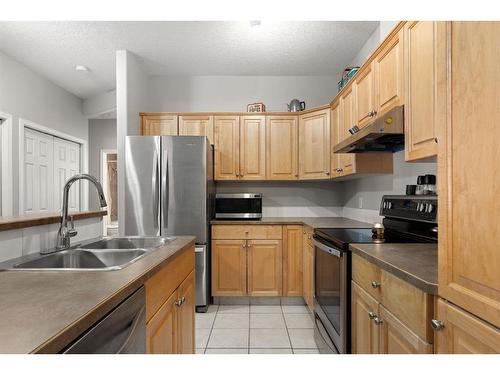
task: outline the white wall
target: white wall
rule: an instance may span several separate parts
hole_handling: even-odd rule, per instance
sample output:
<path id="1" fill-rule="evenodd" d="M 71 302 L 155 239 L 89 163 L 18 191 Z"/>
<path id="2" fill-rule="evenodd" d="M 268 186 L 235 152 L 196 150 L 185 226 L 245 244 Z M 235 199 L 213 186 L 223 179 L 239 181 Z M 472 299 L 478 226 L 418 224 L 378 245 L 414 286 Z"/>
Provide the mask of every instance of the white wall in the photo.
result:
<path id="1" fill-rule="evenodd" d="M 106 113 L 112 112 L 116 110 L 116 90 L 112 90 L 94 96 L 83 100 L 83 114 L 89 118 L 92 118 L 100 115 Z"/>
<path id="2" fill-rule="evenodd" d="M 101 170 L 101 150 L 106 149 L 117 149 L 117 123 L 116 119 L 91 119 L 89 122 L 89 173 L 100 180 Z M 99 208 L 99 204 L 97 196 L 93 191 L 90 191 L 89 196 L 89 209 Z"/>
<path id="3" fill-rule="evenodd" d="M 398 21 L 380 21 L 379 25 L 370 36 L 362 47 L 356 55 L 352 60 L 350 64 L 352 66 L 361 66 L 371 54 L 379 45 L 398 23 Z"/>
<path id="4" fill-rule="evenodd" d="M 237 193 L 254 192 L 263 194 L 263 216 L 268 217 L 280 217 L 285 216 L 298 217 L 302 216 L 306 217 L 317 216 L 342 216 L 343 194 L 343 188 L 341 183 L 330 181 L 307 181 L 302 182 L 290 181 L 267 181 L 265 182 L 216 182 L 216 189 L 217 193 Z"/>
<path id="5" fill-rule="evenodd" d="M 295 98 L 305 101 L 308 108 L 329 103 L 337 91 L 336 87 L 337 77 L 331 76 L 148 76 L 149 96 L 148 107 L 143 111 L 182 111 L 191 112 L 214 111 L 246 111 L 246 105 L 251 103 L 262 102 L 266 105 L 266 111 L 287 111 L 286 104 Z"/>
<path id="6" fill-rule="evenodd" d="M 12 182 L 14 195 L 13 204 L 13 213 L 17 214 L 19 210 L 19 152 L 18 148 L 19 138 L 19 119 L 22 118 L 84 140 L 88 140 L 88 122 L 82 112 L 82 100 L 58 86 L 4 54 L 0 51 L 0 110 L 13 115 L 13 177 Z"/>
<path id="7" fill-rule="evenodd" d="M 137 56 L 125 50 L 121 50 L 116 53 L 117 117 L 117 145 L 118 167 L 118 201 L 119 213 L 118 217 L 120 234 L 123 234 L 124 221 L 124 191 L 125 185 L 123 165 L 124 165 L 125 139 L 127 135 L 140 135 L 140 122 L 139 113 L 147 108 L 148 102 L 148 79 L 142 68 L 141 63 Z"/>

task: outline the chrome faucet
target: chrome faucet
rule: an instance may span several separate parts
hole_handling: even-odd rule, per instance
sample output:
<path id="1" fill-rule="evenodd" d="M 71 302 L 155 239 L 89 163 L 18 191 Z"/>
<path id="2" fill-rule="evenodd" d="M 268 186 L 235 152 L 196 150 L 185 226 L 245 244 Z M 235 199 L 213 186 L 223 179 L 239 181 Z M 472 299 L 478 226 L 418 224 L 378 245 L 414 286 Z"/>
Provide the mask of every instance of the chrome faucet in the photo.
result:
<path id="1" fill-rule="evenodd" d="M 86 174 L 78 174 L 68 179 L 64 187 L 63 196 L 61 225 L 57 235 L 56 249 L 44 251 L 41 253 L 45 254 L 70 248 L 70 238 L 76 236 L 77 232 L 74 228 L 74 225 L 72 217 L 70 217 L 71 228 L 68 228 L 68 207 L 69 191 L 72 184 L 77 181 L 83 179 L 87 180 L 93 184 L 97 190 L 100 203 L 100 207 L 107 207 L 107 204 L 102 187 L 98 180 L 93 176 Z"/>

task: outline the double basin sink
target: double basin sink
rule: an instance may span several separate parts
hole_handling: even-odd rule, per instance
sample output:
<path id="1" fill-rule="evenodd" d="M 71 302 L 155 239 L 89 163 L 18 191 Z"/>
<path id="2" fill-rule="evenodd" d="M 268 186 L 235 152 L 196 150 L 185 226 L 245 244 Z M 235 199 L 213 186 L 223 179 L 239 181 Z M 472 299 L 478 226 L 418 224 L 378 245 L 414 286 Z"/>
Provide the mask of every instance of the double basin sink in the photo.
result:
<path id="1" fill-rule="evenodd" d="M 38 254 L 25 257 L 7 267 L 10 270 L 99 270 L 106 271 L 123 269 L 125 267 L 147 255 L 153 250 L 157 248 L 165 245 L 173 241 L 175 237 L 111 237 L 84 244 L 65 250 L 59 251 L 46 255 L 42 255 Z"/>

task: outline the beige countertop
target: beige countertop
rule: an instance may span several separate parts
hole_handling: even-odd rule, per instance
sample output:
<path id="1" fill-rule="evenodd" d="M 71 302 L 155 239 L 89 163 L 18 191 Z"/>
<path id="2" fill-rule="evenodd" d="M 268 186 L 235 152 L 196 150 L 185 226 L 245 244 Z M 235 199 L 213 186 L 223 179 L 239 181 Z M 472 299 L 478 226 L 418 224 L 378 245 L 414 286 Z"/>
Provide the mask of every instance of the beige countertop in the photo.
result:
<path id="1" fill-rule="evenodd" d="M 265 217 L 259 220 L 228 220 L 220 219 L 212 220 L 210 224 L 226 224 L 233 225 L 237 224 L 244 225 L 262 224 L 267 225 L 307 225 L 313 228 L 371 228 L 372 224 L 341 217 Z"/>
<path id="2" fill-rule="evenodd" d="M 114 271 L 4 271 L 0 273 L 0 353 L 54 353 L 60 351 L 137 289 L 143 285 L 146 280 L 181 250 L 194 244 L 194 236 L 179 236 L 171 243 L 155 250 L 150 254 L 123 269 Z"/>
<path id="3" fill-rule="evenodd" d="M 353 253 L 357 254 L 385 270 L 406 281 L 427 293 L 437 295 L 438 289 L 437 243 L 405 243 L 401 244 L 395 243 L 382 244 L 350 244 L 350 248 Z"/>

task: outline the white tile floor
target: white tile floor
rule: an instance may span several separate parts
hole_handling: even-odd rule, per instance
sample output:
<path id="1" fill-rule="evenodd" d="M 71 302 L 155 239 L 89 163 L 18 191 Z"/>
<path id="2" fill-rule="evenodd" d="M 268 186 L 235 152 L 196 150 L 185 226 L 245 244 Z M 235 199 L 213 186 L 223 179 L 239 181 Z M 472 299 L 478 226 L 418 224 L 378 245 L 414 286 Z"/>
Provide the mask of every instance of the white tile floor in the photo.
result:
<path id="1" fill-rule="evenodd" d="M 317 354 L 318 350 L 314 340 L 313 322 L 305 306 L 283 305 L 211 305 L 207 313 L 196 313 L 196 354 Z"/>

